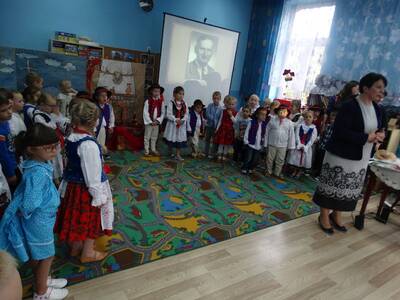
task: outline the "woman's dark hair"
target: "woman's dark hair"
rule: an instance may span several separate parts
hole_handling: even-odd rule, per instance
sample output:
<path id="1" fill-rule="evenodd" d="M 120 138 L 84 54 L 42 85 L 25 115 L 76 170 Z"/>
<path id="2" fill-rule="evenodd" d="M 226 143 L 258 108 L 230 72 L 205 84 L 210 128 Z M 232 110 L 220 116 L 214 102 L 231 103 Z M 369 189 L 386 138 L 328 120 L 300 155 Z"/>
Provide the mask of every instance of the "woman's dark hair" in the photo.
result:
<path id="1" fill-rule="evenodd" d="M 32 147 L 48 145 L 59 143 L 59 139 L 57 135 L 55 130 L 48 127 L 40 123 L 36 123 L 29 128 L 26 132 L 21 132 L 15 139 L 15 146 L 17 154 L 26 154 L 27 147 Z"/>
<path id="2" fill-rule="evenodd" d="M 8 105 L 10 103 L 10 99 L 14 98 L 13 97 L 12 93 L 6 89 L 2 88 L 0 88 L 0 105 Z"/>
<path id="3" fill-rule="evenodd" d="M 179 86 L 178 86 L 174 88 L 173 93 L 174 95 L 181 92 L 181 91 L 185 92 L 184 91 L 183 87 Z"/>
<path id="4" fill-rule="evenodd" d="M 360 82 L 356 81 L 352 80 L 352 81 L 347 82 L 340 92 L 339 92 L 338 96 L 340 101 L 352 99 L 350 98 L 354 96 L 352 93 L 352 88 L 360 84 L 358 83 Z"/>
<path id="5" fill-rule="evenodd" d="M 386 77 L 381 74 L 371 72 L 373 73 L 369 73 L 362 77 L 359 84 L 360 93 L 363 93 L 364 91 L 364 87 L 371 88 L 376 81 L 382 80 L 384 84 L 385 88 L 387 85 L 387 81 Z"/>

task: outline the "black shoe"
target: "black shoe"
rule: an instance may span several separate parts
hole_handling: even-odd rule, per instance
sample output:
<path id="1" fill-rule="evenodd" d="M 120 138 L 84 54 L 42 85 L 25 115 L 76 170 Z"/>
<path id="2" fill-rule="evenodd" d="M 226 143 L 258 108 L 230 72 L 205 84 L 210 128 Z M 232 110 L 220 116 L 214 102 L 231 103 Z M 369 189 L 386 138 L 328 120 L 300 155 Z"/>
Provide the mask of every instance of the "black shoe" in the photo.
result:
<path id="1" fill-rule="evenodd" d="M 323 226 L 320 220 L 320 217 L 318 217 L 318 221 L 319 225 L 323 232 L 324 231 L 326 234 L 330 235 L 334 234 L 334 231 L 332 227 L 331 228 L 327 228 L 323 227 Z"/>
<path id="2" fill-rule="evenodd" d="M 332 212 L 330 215 L 329 213 L 329 218 L 334 228 L 339 231 L 343 232 L 347 232 L 347 228 L 344 226 L 339 226 L 334 219 Z"/>

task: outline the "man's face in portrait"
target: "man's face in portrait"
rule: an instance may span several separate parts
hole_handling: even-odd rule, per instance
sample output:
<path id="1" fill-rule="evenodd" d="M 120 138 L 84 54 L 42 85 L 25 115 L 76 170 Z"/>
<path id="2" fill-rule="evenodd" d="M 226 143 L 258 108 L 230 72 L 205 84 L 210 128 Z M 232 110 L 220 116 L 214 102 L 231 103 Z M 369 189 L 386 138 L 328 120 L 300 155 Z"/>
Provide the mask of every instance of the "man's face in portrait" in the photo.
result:
<path id="1" fill-rule="evenodd" d="M 214 51 L 213 46 L 213 41 L 209 39 L 204 39 L 199 42 L 196 48 L 197 59 L 203 64 L 207 65 L 212 56 Z"/>

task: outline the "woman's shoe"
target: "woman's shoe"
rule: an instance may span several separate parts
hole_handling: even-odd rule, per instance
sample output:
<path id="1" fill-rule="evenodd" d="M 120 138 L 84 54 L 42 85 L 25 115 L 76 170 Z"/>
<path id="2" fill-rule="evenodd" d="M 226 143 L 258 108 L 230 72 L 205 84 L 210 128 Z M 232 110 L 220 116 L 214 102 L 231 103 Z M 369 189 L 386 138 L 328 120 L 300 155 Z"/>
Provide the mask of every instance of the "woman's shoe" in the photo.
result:
<path id="1" fill-rule="evenodd" d="M 332 227 L 330 228 L 325 228 L 322 224 L 320 220 L 320 217 L 318 217 L 318 220 L 319 226 L 322 230 L 324 232 L 329 235 L 335 234 L 334 233 L 334 231 Z"/>
<path id="2" fill-rule="evenodd" d="M 347 228 L 344 226 L 342 226 L 338 225 L 334 219 L 332 212 L 330 215 L 329 213 L 329 218 L 331 222 L 331 223 L 335 229 L 341 232 L 347 232 Z"/>

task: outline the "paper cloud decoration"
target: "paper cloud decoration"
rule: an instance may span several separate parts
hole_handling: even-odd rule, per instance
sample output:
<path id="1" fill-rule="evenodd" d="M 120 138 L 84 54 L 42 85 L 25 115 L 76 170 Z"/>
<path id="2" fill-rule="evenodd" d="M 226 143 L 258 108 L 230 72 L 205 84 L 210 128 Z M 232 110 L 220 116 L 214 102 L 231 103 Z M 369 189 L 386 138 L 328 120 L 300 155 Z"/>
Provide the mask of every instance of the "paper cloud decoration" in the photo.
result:
<path id="1" fill-rule="evenodd" d="M 12 60 L 8 58 L 4 58 L 6 59 L 3 59 L 0 63 L 8 66 L 13 65 L 16 63 Z"/>
<path id="2" fill-rule="evenodd" d="M 76 71 L 77 69 L 75 65 L 69 62 L 67 63 L 62 67 L 67 71 Z"/>
<path id="3" fill-rule="evenodd" d="M 53 59 L 46 59 L 44 60 L 45 64 L 46 64 L 50 66 L 57 67 L 61 66 L 61 62 L 58 61 Z"/>

